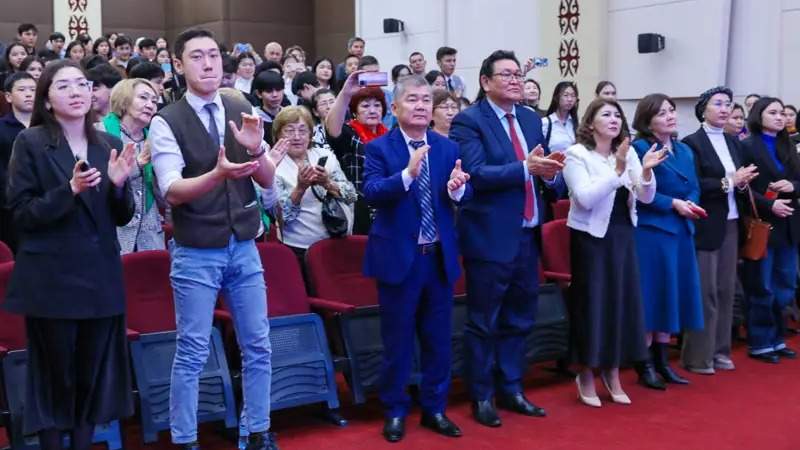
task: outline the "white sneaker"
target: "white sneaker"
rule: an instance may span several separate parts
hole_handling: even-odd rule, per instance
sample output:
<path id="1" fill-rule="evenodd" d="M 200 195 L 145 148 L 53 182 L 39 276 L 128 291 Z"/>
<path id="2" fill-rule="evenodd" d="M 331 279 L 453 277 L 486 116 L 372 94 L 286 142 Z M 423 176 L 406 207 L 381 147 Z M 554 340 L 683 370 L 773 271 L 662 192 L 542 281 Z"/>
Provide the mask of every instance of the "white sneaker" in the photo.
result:
<path id="1" fill-rule="evenodd" d="M 731 359 L 725 355 L 719 354 L 714 356 L 714 367 L 719 370 L 725 370 L 730 371 L 735 370 L 735 366 Z"/>

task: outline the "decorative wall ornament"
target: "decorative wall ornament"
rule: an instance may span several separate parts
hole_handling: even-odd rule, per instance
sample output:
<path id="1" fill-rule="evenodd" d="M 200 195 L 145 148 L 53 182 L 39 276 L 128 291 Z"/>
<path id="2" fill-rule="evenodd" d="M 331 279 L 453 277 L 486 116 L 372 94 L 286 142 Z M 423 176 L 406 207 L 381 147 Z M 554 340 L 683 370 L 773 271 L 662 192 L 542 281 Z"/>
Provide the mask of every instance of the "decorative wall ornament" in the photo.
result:
<path id="1" fill-rule="evenodd" d="M 64 33 L 69 41 L 76 39 L 80 34 L 87 34 L 94 38 L 99 37 L 102 32 L 102 0 L 53 0 L 54 22 L 54 30 Z"/>
<path id="2" fill-rule="evenodd" d="M 558 22 L 562 39 L 561 40 L 558 53 L 559 69 L 562 77 L 576 77 L 580 66 L 580 54 L 578 42 L 575 34 L 577 33 L 580 22 L 580 9 L 578 0 L 561 0 L 559 7 Z"/>

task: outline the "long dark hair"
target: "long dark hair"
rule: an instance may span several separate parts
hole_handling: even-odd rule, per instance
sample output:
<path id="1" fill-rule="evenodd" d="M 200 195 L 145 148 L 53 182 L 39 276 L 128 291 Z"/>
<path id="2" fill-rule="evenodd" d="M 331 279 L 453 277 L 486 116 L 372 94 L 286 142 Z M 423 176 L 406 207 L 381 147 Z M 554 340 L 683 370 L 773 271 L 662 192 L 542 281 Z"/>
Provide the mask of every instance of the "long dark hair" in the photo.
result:
<path id="1" fill-rule="evenodd" d="M 47 108 L 46 104 L 49 99 L 49 91 L 55 76 L 60 70 L 67 68 L 74 68 L 78 70 L 85 76 L 87 76 L 86 71 L 76 62 L 68 59 L 64 59 L 52 63 L 46 66 L 38 81 L 30 125 L 31 127 L 40 125 L 45 127 L 51 135 L 52 139 L 56 140 L 60 139 L 62 132 L 61 126 L 52 111 Z M 84 131 L 87 137 L 89 143 L 98 143 L 98 135 L 94 127 L 94 111 L 90 108 L 89 112 L 86 114 L 84 122 Z"/>
<path id="2" fill-rule="evenodd" d="M 561 81 L 555 86 L 551 101 L 546 113 L 547 117 L 558 110 L 560 98 L 564 91 L 568 88 L 572 88 L 575 92 L 576 100 L 574 107 L 567 113 L 572 119 L 573 127 L 574 131 L 577 131 L 578 123 L 579 93 L 577 84 L 571 81 Z"/>
<path id="3" fill-rule="evenodd" d="M 747 118 L 747 127 L 753 138 L 761 139 L 761 137 L 764 133 L 762 119 L 762 114 L 771 104 L 776 103 L 781 104 L 781 112 L 786 107 L 780 99 L 772 97 L 762 97 L 755 102 Z M 800 159 L 797 154 L 795 147 L 792 143 L 788 132 L 784 126 L 776 135 L 776 151 L 780 160 L 784 163 L 789 163 L 792 167 L 796 174 L 800 175 Z"/>
<path id="4" fill-rule="evenodd" d="M 652 143 L 657 139 L 650 128 L 650 124 L 652 120 L 659 112 L 664 101 L 666 101 L 674 108 L 677 106 L 673 100 L 665 94 L 657 93 L 646 95 L 637 105 L 633 121 L 633 127 L 637 132 L 636 139 L 645 139 Z"/>
<path id="5" fill-rule="evenodd" d="M 582 144 L 592 150 L 597 146 L 593 134 L 592 125 L 595 117 L 602 107 L 608 105 L 614 107 L 620 113 L 621 119 L 620 134 L 611 141 L 611 152 L 615 153 L 617 148 L 630 133 L 624 112 L 618 102 L 601 98 L 595 98 L 588 106 L 583 116 L 576 132 L 576 142 Z"/>

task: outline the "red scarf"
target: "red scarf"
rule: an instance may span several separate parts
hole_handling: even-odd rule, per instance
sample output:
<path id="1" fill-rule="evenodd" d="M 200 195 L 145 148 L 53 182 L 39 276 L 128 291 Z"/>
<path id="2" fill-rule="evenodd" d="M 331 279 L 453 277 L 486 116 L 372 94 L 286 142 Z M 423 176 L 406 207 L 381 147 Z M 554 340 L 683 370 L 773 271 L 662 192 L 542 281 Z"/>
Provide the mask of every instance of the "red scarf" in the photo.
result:
<path id="1" fill-rule="evenodd" d="M 353 119 L 348 122 L 348 124 L 354 131 L 364 145 L 379 137 L 383 135 L 388 131 L 386 127 L 380 122 L 377 127 L 375 132 L 372 132 L 369 127 L 363 124 L 357 120 Z"/>

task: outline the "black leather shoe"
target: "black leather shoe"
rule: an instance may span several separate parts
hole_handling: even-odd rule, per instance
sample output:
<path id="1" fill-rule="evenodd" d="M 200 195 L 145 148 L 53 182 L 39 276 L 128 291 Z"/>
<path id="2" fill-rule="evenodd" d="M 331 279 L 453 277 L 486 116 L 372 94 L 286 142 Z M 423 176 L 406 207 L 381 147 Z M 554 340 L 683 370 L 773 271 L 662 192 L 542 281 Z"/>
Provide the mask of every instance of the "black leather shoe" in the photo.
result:
<path id="1" fill-rule="evenodd" d="M 797 358 L 797 352 L 787 347 L 783 348 L 774 352 L 777 356 L 784 358 L 793 359 Z"/>
<path id="2" fill-rule="evenodd" d="M 462 432 L 459 427 L 455 424 L 446 416 L 442 413 L 430 414 L 423 413 L 421 419 L 420 424 L 425 427 L 445 436 L 452 437 L 462 437 Z"/>
<path id="3" fill-rule="evenodd" d="M 546 413 L 544 409 L 535 405 L 526 399 L 522 392 L 519 392 L 514 394 L 505 396 L 498 397 L 498 406 L 501 408 L 513 411 L 522 414 L 530 416 L 545 417 Z"/>
<path id="4" fill-rule="evenodd" d="M 639 376 L 638 383 L 648 388 L 659 390 L 666 390 L 666 385 L 656 372 L 652 360 L 649 359 L 645 361 L 636 363 L 635 368 Z"/>
<path id="5" fill-rule="evenodd" d="M 405 429 L 405 417 L 393 417 L 386 419 L 383 429 L 383 435 L 386 440 L 391 443 L 399 442 L 404 437 Z"/>
<path id="6" fill-rule="evenodd" d="M 272 432 L 264 431 L 266 432 L 252 433 L 248 436 L 248 441 L 245 450 L 279 450 Z"/>
<path id="7" fill-rule="evenodd" d="M 495 408 L 490 400 L 484 400 L 482 401 L 474 401 L 472 404 L 472 410 L 473 416 L 477 422 L 485 426 L 492 427 L 501 427 L 501 422 L 498 416 Z"/>
<path id="8" fill-rule="evenodd" d="M 689 380 L 682 377 L 673 370 L 669 364 L 667 343 L 653 343 L 652 347 L 654 351 L 655 361 L 655 370 L 667 383 L 680 384 L 689 384 Z"/>
<path id="9" fill-rule="evenodd" d="M 763 362 L 774 364 L 778 364 L 780 360 L 779 355 L 774 352 L 767 352 L 769 353 L 753 354 L 748 354 L 749 357 Z"/>
<path id="10" fill-rule="evenodd" d="M 200 450 L 200 447 L 198 442 L 191 442 L 193 443 L 182 444 L 181 447 L 182 450 Z"/>

